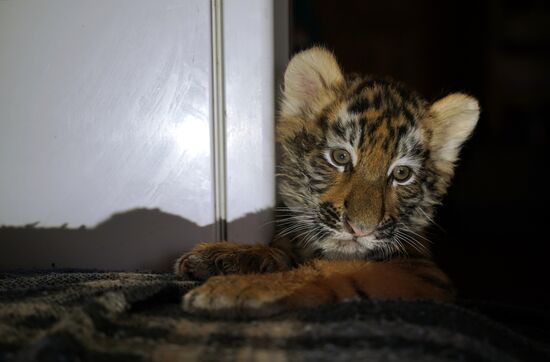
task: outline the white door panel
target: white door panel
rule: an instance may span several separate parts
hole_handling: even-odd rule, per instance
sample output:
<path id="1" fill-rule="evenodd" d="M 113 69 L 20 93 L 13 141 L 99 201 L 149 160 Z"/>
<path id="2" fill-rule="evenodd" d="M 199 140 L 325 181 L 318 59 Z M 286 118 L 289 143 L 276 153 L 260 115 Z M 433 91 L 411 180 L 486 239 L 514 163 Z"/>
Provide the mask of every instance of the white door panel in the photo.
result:
<path id="1" fill-rule="evenodd" d="M 3 224 L 14 225 L 36 221 L 42 226 L 54 226 L 66 223 L 70 226 L 93 226 L 116 212 L 144 206 L 157 208 L 180 215 L 200 225 L 212 224 L 212 204 L 210 188 L 210 114 L 210 64 L 209 3 L 201 0 L 171 1 L 39 1 L 0 1 L 0 60 L 2 141 L 0 145 L 1 184 L 0 219 Z"/>

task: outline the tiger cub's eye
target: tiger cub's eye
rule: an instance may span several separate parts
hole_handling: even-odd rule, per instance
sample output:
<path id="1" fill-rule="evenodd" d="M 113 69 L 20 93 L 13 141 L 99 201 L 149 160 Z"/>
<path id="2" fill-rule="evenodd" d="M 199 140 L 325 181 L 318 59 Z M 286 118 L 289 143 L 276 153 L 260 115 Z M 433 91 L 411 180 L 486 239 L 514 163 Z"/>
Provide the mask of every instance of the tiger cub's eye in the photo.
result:
<path id="1" fill-rule="evenodd" d="M 393 179 L 398 182 L 401 183 L 405 182 L 411 178 L 413 173 L 412 174 L 412 170 L 409 167 L 405 166 L 397 166 L 393 169 L 392 173 Z"/>
<path id="2" fill-rule="evenodd" d="M 350 153 L 346 150 L 342 149 L 334 149 L 336 150 L 332 150 L 331 155 L 332 161 L 336 164 L 342 166 L 346 165 L 347 164 L 351 161 L 351 157 Z"/>

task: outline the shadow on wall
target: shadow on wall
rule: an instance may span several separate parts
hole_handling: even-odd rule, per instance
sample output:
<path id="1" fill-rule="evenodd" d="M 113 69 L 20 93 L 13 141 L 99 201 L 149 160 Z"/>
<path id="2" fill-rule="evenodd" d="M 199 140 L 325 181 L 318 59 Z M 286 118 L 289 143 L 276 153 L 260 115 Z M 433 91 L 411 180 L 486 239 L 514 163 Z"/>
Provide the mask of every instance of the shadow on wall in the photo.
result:
<path id="1" fill-rule="evenodd" d="M 69 229 L 64 226 L 47 228 L 37 227 L 37 223 L 24 226 L 0 226 L 0 269 L 37 268 L 41 269 L 56 268 L 66 268 L 161 272 L 170 271 L 173 263 L 180 254 L 190 249 L 195 243 L 214 240 L 214 225 L 208 225 L 202 227 L 184 218 L 155 209 L 140 208 L 114 214 L 108 219 L 92 228 L 81 227 L 76 229 Z M 254 242 L 254 240 L 241 240 L 235 239 L 261 233 L 272 233 L 270 225 L 261 227 L 272 218 L 272 209 L 266 209 L 253 214 L 248 214 L 228 224 L 229 230 L 236 230 L 233 240 L 241 242 Z"/>

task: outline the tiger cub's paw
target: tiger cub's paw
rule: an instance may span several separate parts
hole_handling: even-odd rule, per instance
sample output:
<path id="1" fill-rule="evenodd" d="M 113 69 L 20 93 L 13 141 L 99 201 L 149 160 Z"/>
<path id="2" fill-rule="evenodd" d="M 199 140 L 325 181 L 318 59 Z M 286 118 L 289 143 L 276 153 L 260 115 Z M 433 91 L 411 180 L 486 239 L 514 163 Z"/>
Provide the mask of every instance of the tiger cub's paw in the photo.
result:
<path id="1" fill-rule="evenodd" d="M 189 280 L 206 280 L 211 276 L 223 274 L 228 274 L 237 272 L 235 256 L 233 252 L 224 247 L 223 243 L 204 243 L 198 245 L 189 252 L 177 259 L 174 268 L 176 275 Z"/>
<path id="2" fill-rule="evenodd" d="M 261 245 L 245 245 L 228 242 L 218 242 L 214 243 L 202 243 L 193 248 L 190 252 L 183 255 L 176 261 L 175 268 L 175 274 L 186 279 L 197 280 L 205 280 L 212 276 L 217 275 L 273 272 L 286 269 L 288 268 L 288 259 L 280 250 Z"/>
<path id="3" fill-rule="evenodd" d="M 185 295 L 183 299 L 183 309 L 188 312 L 202 314 L 216 315 L 225 317 L 236 316 L 265 316 L 272 315 L 284 309 L 284 298 L 289 295 L 283 288 L 274 288 L 271 280 L 265 275 L 230 275 L 228 276 L 219 276 L 210 278 L 206 283 L 192 290 Z"/>

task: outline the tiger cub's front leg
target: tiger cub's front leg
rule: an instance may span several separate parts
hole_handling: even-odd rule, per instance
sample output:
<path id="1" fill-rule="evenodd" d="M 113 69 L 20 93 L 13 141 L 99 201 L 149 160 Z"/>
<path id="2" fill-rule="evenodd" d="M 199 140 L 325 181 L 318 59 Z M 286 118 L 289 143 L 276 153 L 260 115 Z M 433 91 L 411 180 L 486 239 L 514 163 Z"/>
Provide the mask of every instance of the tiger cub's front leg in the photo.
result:
<path id="1" fill-rule="evenodd" d="M 211 278 L 203 285 L 190 291 L 184 296 L 183 305 L 184 309 L 190 312 L 226 315 L 241 315 L 262 316 L 269 315 L 282 311 L 313 307 L 321 305 L 362 298 L 385 299 L 401 298 L 406 299 L 428 299 L 444 301 L 451 301 L 454 297 L 454 290 L 447 276 L 430 260 L 396 260 L 385 262 L 347 261 L 333 261 L 319 260 L 288 271 L 268 274 L 219 276 Z"/>
<path id="2" fill-rule="evenodd" d="M 175 273 L 183 278 L 197 280 L 205 280 L 214 275 L 259 273 L 267 273 L 286 270 L 291 267 L 291 259 L 282 250 L 264 245 L 247 245 L 228 242 L 215 242 L 213 243 L 202 243 L 197 245 L 189 252 L 183 255 L 176 261 L 175 268 Z"/>

